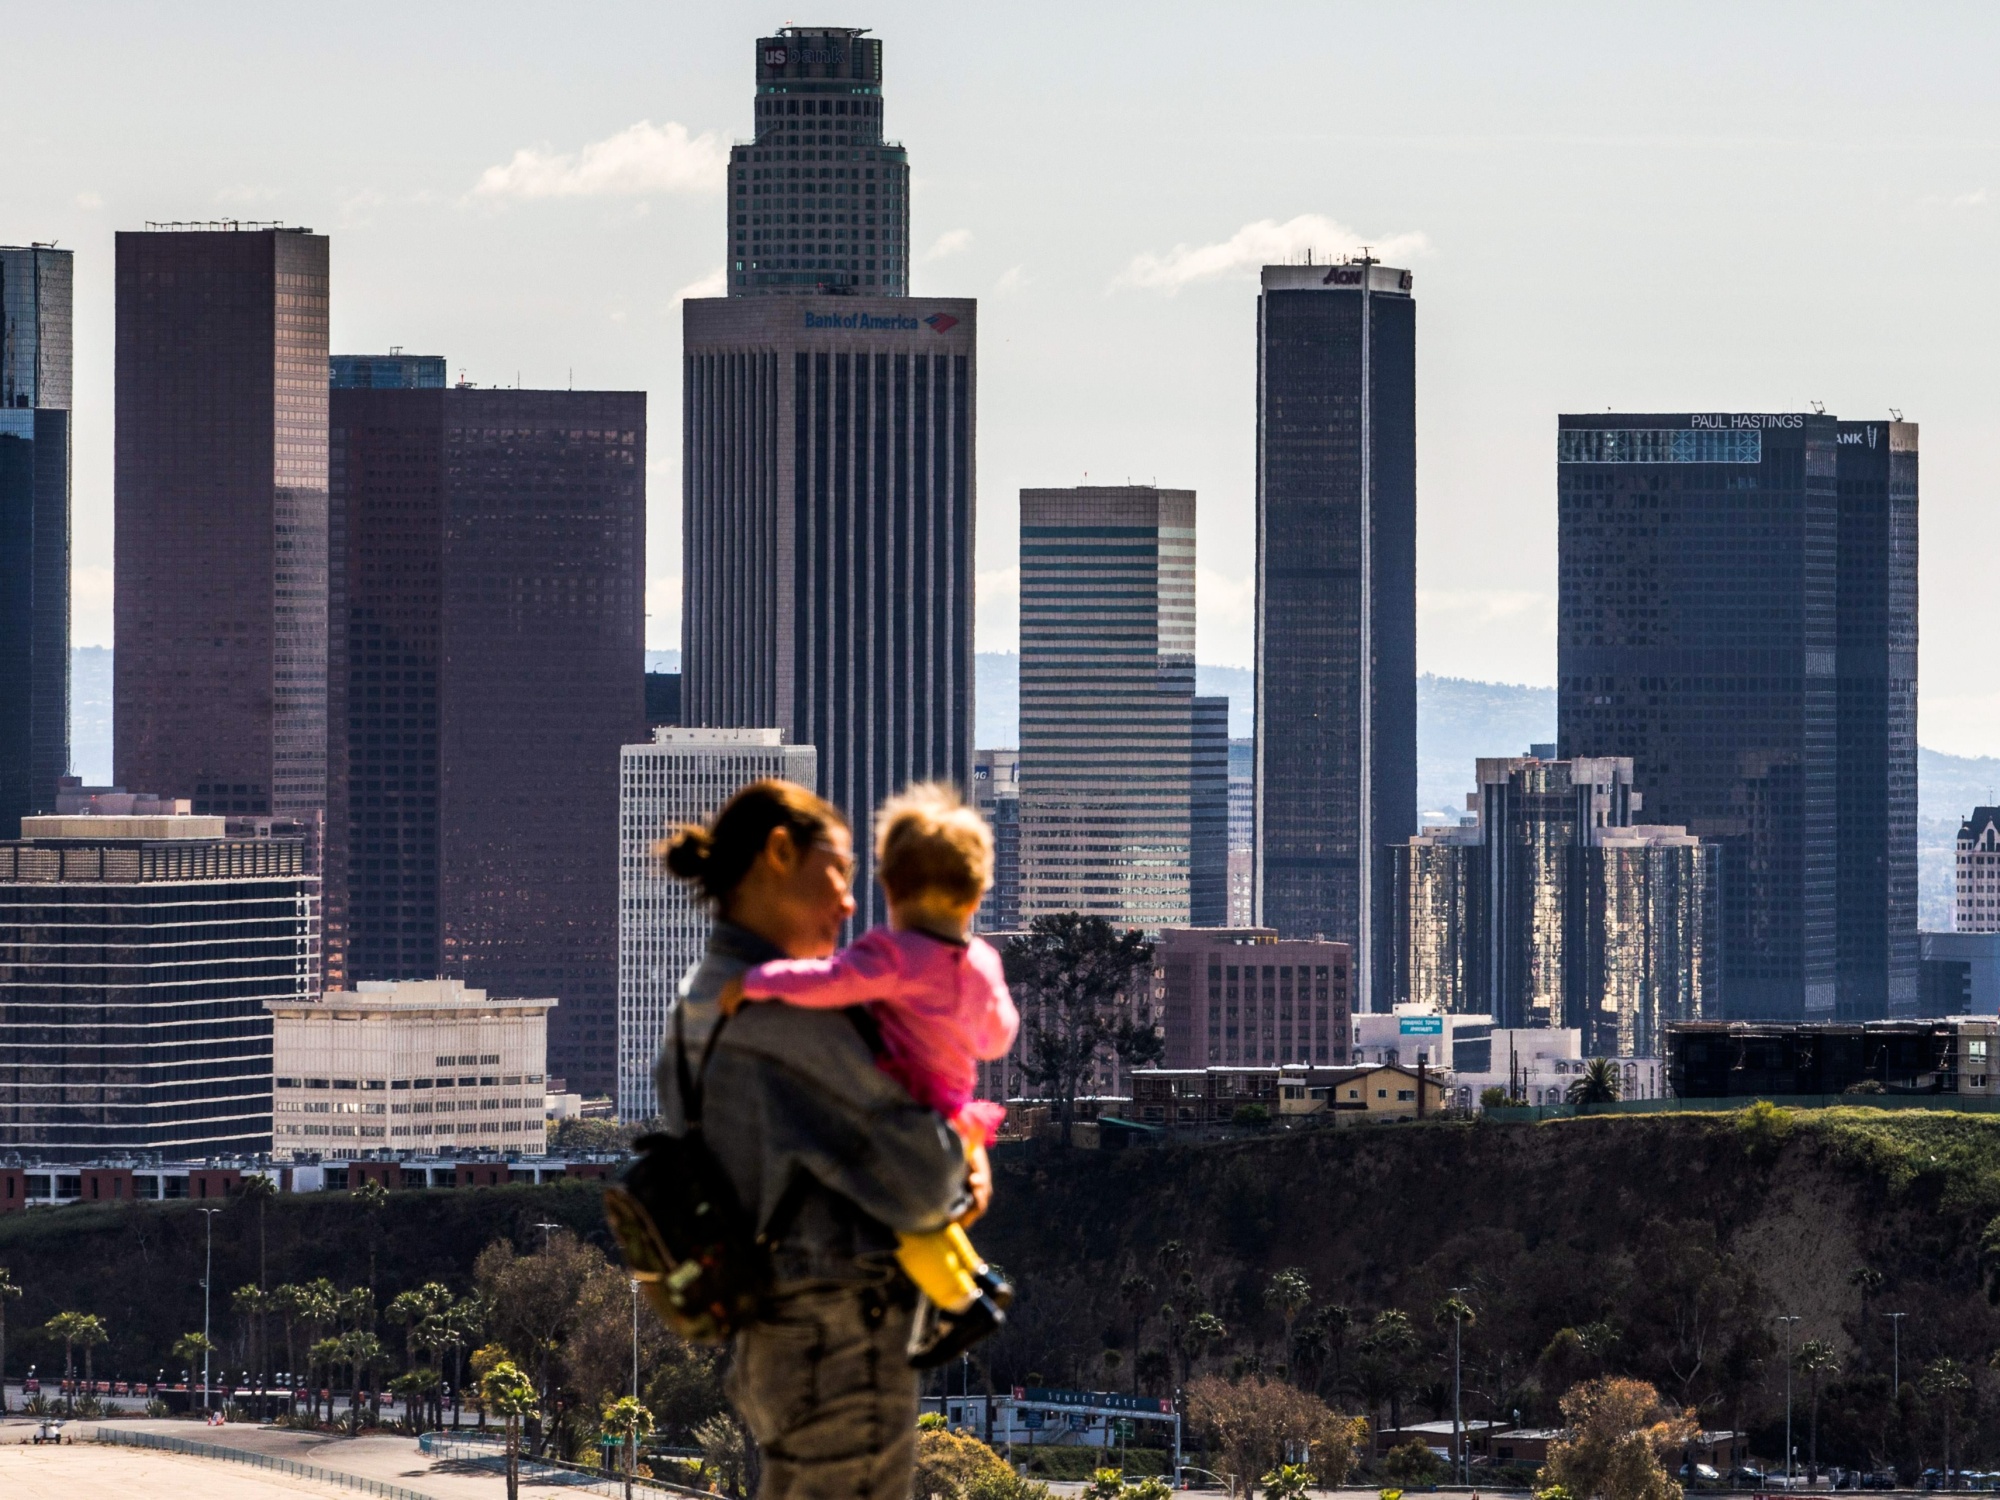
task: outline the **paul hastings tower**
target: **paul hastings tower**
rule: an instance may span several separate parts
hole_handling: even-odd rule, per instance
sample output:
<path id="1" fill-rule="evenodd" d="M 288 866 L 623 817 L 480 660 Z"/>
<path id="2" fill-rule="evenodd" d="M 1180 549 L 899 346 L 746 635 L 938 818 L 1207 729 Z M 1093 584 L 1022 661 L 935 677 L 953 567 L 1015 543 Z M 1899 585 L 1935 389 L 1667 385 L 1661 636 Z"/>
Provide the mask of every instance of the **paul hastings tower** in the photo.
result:
<path id="1" fill-rule="evenodd" d="M 971 784 L 975 305 L 970 299 L 907 299 L 905 153 L 881 141 L 881 44 L 846 28 L 795 28 L 757 43 L 758 139 L 731 156 L 729 297 L 684 303 L 683 724 L 696 727 L 775 727 L 818 752 L 819 790 L 856 822 L 858 921 L 878 920 L 867 825 L 882 797 L 914 779 Z"/>
<path id="2" fill-rule="evenodd" d="M 1376 960 L 1385 913 L 1383 845 L 1405 841 L 1416 832 L 1415 485 L 1415 315 L 1411 274 L 1364 260 L 1337 266 L 1266 266 L 1258 308 L 1256 843 L 1258 922 L 1289 938 L 1324 938 L 1353 944 L 1356 1008 L 1370 1007 L 1380 967 Z"/>
<path id="3" fill-rule="evenodd" d="M 1917 1002 L 1916 865 L 1917 424 L 1898 421 L 1848 422 L 1816 413 L 1561 416 L 1557 461 L 1560 528 L 1559 731 L 1562 755 L 1631 755 L 1652 818 L 1722 844 L 1723 1012 L 1726 1017 L 1820 1019 L 1914 1014 Z"/>

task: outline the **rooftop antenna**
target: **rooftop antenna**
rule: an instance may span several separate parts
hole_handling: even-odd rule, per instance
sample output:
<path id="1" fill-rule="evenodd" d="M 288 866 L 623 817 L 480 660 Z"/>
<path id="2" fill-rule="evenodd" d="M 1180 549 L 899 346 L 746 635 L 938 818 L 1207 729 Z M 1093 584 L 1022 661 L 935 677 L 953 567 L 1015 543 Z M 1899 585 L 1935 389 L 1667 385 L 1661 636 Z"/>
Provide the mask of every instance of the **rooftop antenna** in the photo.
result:
<path id="1" fill-rule="evenodd" d="M 1816 400 L 1810 400 L 1809 403 L 1816 414 L 1825 414 L 1825 406 L 1823 402 Z"/>
<path id="2" fill-rule="evenodd" d="M 1893 419 L 1898 422 L 1903 421 L 1903 415 L 1901 409 L 1892 406 L 1888 408 Z"/>

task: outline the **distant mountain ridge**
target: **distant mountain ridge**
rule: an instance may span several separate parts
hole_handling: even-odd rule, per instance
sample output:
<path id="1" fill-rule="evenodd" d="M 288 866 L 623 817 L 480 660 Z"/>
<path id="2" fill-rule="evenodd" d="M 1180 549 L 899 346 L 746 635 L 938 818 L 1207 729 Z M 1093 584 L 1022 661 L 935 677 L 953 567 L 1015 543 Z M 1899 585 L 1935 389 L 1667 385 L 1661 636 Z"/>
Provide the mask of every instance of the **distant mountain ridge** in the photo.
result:
<path id="1" fill-rule="evenodd" d="M 1462 811 L 1478 757 L 1526 754 L 1530 745 L 1556 738 L 1556 690 L 1425 674 L 1418 680 L 1418 798 L 1420 811 L 1455 819 Z M 1974 806 L 2000 800 L 2000 757 L 1963 757 L 1921 748 L 1919 755 L 1919 815 L 1920 925 L 1926 930 L 1949 930 L 1955 835 L 1960 822 Z M 71 711 L 72 767 L 90 785 L 110 784 L 112 768 L 112 650 L 82 646 L 72 651 Z M 992 748 L 1018 746 L 1019 657 L 1011 653 L 977 653 L 975 744 Z M 1247 667 L 1197 666 L 1197 692 L 1231 698 L 1231 735 L 1249 737 L 1254 724 L 1254 674 Z M 647 671 L 679 671 L 679 651 L 646 652 Z"/>

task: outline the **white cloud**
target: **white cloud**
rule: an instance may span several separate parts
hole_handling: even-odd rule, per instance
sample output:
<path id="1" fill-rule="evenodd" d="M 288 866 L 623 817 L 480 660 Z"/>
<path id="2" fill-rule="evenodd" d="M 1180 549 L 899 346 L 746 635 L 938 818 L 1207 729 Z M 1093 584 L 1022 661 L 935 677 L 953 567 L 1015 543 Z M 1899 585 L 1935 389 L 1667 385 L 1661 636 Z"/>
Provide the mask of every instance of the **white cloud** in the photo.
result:
<path id="1" fill-rule="evenodd" d="M 1420 670 L 1482 680 L 1551 685 L 1554 681 L 1557 601 L 1553 593 L 1532 590 L 1418 588 L 1417 600 Z M 1525 664 L 1538 658 L 1545 664 L 1541 672 L 1528 671 Z"/>
<path id="2" fill-rule="evenodd" d="M 1966 208 L 1984 205 L 1988 199 L 1988 191 L 1982 188 L 1957 195 L 1950 200 L 1950 206 L 1956 208 Z"/>
<path id="3" fill-rule="evenodd" d="M 1249 667 L 1254 661 L 1255 625 L 1255 574 L 1231 575 L 1196 566 L 1197 659 L 1201 663 Z"/>
<path id="4" fill-rule="evenodd" d="M 111 646 L 113 639 L 113 569 L 109 566 L 76 564 L 71 569 L 71 640 L 73 646 Z"/>
<path id="5" fill-rule="evenodd" d="M 1018 565 L 976 572 L 975 578 L 975 648 L 981 652 L 1017 651 L 1019 639 L 1019 600 L 1020 578 Z"/>
<path id="6" fill-rule="evenodd" d="M 682 579 L 677 571 L 666 576 L 649 578 L 646 587 L 645 647 L 649 650 L 671 650 L 679 648 L 682 605 Z"/>
<path id="7" fill-rule="evenodd" d="M 104 200 L 98 193 L 86 191 L 77 195 L 74 201 L 78 207 L 88 210 L 94 210 L 102 207 Z"/>
<path id="8" fill-rule="evenodd" d="M 924 261 L 935 261 L 963 251 L 972 244 L 974 237 L 973 232 L 965 227 L 947 231 L 940 236 L 925 253 L 923 257 Z"/>
<path id="9" fill-rule="evenodd" d="M 1113 284 L 1173 294 L 1189 284 L 1205 280 L 1252 275 L 1262 266 L 1295 260 L 1310 252 L 1316 259 L 1330 261 L 1358 253 L 1366 244 L 1379 259 L 1396 262 L 1427 253 L 1430 244 L 1423 232 L 1411 231 L 1372 240 L 1322 215 L 1304 214 L 1282 223 L 1269 219 L 1247 223 L 1226 240 L 1199 246 L 1178 245 L 1164 254 L 1144 252 L 1134 257 Z"/>
<path id="10" fill-rule="evenodd" d="M 569 153 L 534 147 L 519 148 L 508 163 L 487 168 L 473 190 L 475 197 L 527 199 L 602 196 L 637 197 L 663 193 L 708 192 L 721 188 L 728 150 L 720 134 L 712 131 L 693 137 L 685 126 L 672 120 L 659 127 L 644 119 L 617 134 Z"/>
<path id="11" fill-rule="evenodd" d="M 727 289 L 726 268 L 718 266 L 700 278 L 681 287 L 673 294 L 672 303 L 676 307 L 684 300 L 725 296 Z"/>
<path id="12" fill-rule="evenodd" d="M 995 283 L 993 290 L 996 295 L 1009 294 L 1022 288 L 1028 284 L 1029 280 L 1022 265 L 1015 265 L 1004 271 Z"/>

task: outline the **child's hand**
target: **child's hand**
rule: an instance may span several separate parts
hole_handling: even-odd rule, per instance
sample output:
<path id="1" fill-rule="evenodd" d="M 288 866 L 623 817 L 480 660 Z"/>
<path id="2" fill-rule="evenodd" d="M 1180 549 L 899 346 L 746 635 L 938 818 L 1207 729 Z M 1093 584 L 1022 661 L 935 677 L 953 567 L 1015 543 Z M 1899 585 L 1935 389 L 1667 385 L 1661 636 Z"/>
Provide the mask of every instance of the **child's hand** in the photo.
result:
<path id="1" fill-rule="evenodd" d="M 745 1001 L 743 984 L 740 977 L 733 977 L 726 981 L 718 997 L 719 1012 L 724 1018 L 732 1016 L 739 1010 Z"/>

